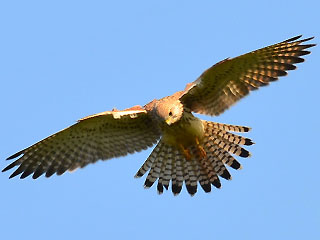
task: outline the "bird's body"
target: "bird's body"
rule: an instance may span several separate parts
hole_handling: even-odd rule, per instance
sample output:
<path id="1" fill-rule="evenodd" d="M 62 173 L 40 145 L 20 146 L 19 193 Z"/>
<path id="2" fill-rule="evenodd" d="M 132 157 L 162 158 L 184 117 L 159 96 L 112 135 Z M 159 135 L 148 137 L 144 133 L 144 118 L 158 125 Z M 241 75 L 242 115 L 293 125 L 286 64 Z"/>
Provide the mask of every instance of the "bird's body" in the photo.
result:
<path id="1" fill-rule="evenodd" d="M 182 146 L 186 148 L 192 145 L 196 144 L 196 139 L 197 139 L 201 142 L 202 142 L 204 135 L 204 127 L 202 122 L 200 119 L 193 116 L 192 113 L 184 113 L 183 119 L 176 123 L 171 125 L 171 127 L 165 127 L 162 132 L 162 140 L 166 143 L 173 146 L 177 147 Z"/>
<path id="2" fill-rule="evenodd" d="M 138 171 L 135 177 L 141 177 L 149 170 L 145 183 L 145 187 L 150 187 L 158 180 L 157 188 L 159 193 L 163 192 L 164 187 L 168 189 L 170 181 L 173 194 L 179 194 L 184 182 L 190 195 L 194 195 L 197 191 L 198 182 L 205 192 L 211 192 L 211 185 L 221 188 L 220 177 L 231 180 L 231 176 L 225 165 L 239 170 L 241 166 L 234 156 L 249 157 L 250 153 L 242 147 L 246 145 L 250 145 L 254 143 L 249 139 L 230 132 L 248 132 L 251 128 L 205 121 L 194 116 L 193 112 L 215 116 L 219 115 L 250 92 L 277 80 L 279 76 L 286 76 L 286 71 L 295 69 L 295 64 L 304 61 L 300 56 L 311 53 L 306 50 L 316 44 L 301 44 L 313 38 L 302 39 L 298 36 L 232 59 L 226 59 L 214 65 L 208 69 L 195 81 L 188 84 L 184 90 L 167 97 L 152 101 L 143 107 L 137 106 L 121 111 L 115 109 L 86 117 L 79 120 L 76 124 L 57 133 L 13 155 L 7 159 L 19 158 L 6 167 L 3 171 L 19 166 L 9 178 L 22 174 L 19 178 L 24 178 L 32 174 L 34 179 L 44 174 L 49 177 L 55 173 L 60 176 L 67 170 L 71 171 L 95 162 L 100 159 L 105 160 L 140 151 L 157 143 L 151 154 Z"/>
<path id="3" fill-rule="evenodd" d="M 162 135 L 162 141 L 167 144 L 181 149 L 185 149 L 191 146 L 196 144 L 197 139 L 202 142 L 204 135 L 204 127 L 202 121 L 198 118 L 193 115 L 190 110 L 184 108 L 182 104 L 179 99 L 183 92 L 178 92 L 172 96 L 168 96 L 159 100 L 155 100 L 145 106 L 145 109 L 150 109 L 151 118 L 156 121 L 160 128 Z M 175 106 L 175 108 L 173 109 L 166 108 L 162 109 L 163 103 L 165 103 L 171 106 Z M 163 118 L 166 120 L 163 123 Z"/>

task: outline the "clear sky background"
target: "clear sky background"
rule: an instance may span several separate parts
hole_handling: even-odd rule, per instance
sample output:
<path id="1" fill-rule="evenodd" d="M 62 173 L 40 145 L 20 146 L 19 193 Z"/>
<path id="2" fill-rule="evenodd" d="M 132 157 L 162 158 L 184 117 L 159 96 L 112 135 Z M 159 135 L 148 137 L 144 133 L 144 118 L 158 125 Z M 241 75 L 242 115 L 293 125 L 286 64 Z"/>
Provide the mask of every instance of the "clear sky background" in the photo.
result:
<path id="1" fill-rule="evenodd" d="M 9 162 L 4 160 L 10 155 L 72 124 L 79 118 L 114 108 L 122 109 L 138 104 L 143 105 L 155 98 L 166 96 L 184 88 L 185 84 L 194 80 L 207 68 L 226 57 L 232 57 L 302 34 L 306 37 L 315 36 L 313 43 L 319 43 L 320 35 L 319 1 L 135 1 L 14 1 L 0 2 L 0 103 L 1 109 L 0 168 L 4 168 Z M 241 159 L 244 168 L 240 171 L 230 170 L 233 181 L 222 180 L 223 187 L 205 195 L 201 188 L 193 198 L 184 191 L 175 198 L 169 190 L 159 197 L 155 187 L 148 190 L 143 189 L 144 179 L 133 179 L 134 174 L 152 150 L 88 166 L 84 169 L 58 177 L 21 180 L 17 178 L 9 180 L 10 172 L 0 173 L 1 200 L 0 231 L 2 239 L 219 239 L 320 239 L 319 150 L 320 118 L 319 103 L 319 81 L 320 53 L 318 45 L 299 68 L 270 86 L 253 93 L 218 118 L 202 117 L 211 120 L 226 123 L 250 126 L 254 129 L 247 135 L 257 143 L 249 148 L 253 155 L 250 159 Z"/>

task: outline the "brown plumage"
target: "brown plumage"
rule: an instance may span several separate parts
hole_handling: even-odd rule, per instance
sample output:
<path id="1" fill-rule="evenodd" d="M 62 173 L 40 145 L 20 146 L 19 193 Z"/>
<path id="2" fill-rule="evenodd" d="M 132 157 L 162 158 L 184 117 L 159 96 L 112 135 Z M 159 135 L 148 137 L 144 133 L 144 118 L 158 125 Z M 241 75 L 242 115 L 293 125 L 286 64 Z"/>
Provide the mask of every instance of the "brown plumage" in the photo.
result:
<path id="1" fill-rule="evenodd" d="M 281 76 L 286 75 L 288 70 L 292 70 L 296 68 L 294 64 L 304 62 L 302 56 L 311 53 L 305 50 L 316 45 L 304 43 L 313 38 L 302 39 L 298 36 L 278 43 L 243 55 L 232 59 L 226 59 L 214 65 L 208 69 L 195 81 L 188 84 L 184 90 L 159 100 L 154 100 L 143 107 L 137 106 L 121 111 L 115 109 L 111 111 L 104 112 L 80 119 L 77 123 L 13 155 L 7 159 L 17 159 L 2 171 L 6 171 L 14 167 L 19 167 L 11 174 L 10 178 L 21 174 L 19 178 L 24 178 L 32 174 L 35 179 L 44 174 L 49 177 L 56 173 L 57 175 L 83 167 L 100 159 L 105 160 L 137 152 L 150 147 L 158 141 L 157 145 L 135 176 L 140 177 L 149 171 L 144 184 L 147 189 L 157 181 L 157 187 L 158 193 L 163 193 L 164 188 L 168 189 L 171 181 L 171 189 L 175 195 L 180 193 L 184 182 L 189 195 L 194 195 L 197 191 L 198 182 L 205 192 L 211 192 L 211 186 L 221 188 L 220 178 L 231 180 L 231 175 L 226 166 L 239 170 L 241 166 L 234 156 L 246 158 L 251 154 L 242 147 L 254 144 L 251 140 L 231 132 L 249 132 L 248 127 L 230 125 L 201 120 L 193 115 L 192 112 L 216 116 L 223 112 L 251 91 L 267 85 Z"/>

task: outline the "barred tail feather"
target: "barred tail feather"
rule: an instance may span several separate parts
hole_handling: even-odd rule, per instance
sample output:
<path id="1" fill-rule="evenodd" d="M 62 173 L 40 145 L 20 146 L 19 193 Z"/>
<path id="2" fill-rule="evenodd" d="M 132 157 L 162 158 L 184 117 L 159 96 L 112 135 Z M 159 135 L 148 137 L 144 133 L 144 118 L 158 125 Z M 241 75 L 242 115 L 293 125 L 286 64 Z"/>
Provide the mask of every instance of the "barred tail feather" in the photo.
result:
<path id="1" fill-rule="evenodd" d="M 246 132 L 251 129 L 247 127 L 230 125 L 205 121 L 203 121 L 205 131 L 204 138 L 201 143 L 201 146 L 206 153 L 205 157 L 201 157 L 199 153 L 199 146 L 195 145 L 187 148 L 190 153 L 192 159 L 187 159 L 180 149 L 167 144 L 161 140 L 159 142 L 148 158 L 135 175 L 135 177 L 142 177 L 148 170 L 149 172 L 144 185 L 147 188 L 151 187 L 158 179 L 157 188 L 159 194 L 163 193 L 164 188 L 168 190 L 171 180 L 171 189 L 174 195 L 178 195 L 181 191 L 184 183 L 189 194 L 192 196 L 197 192 L 197 185 L 199 184 L 205 192 L 211 192 L 211 185 L 217 188 L 221 188 L 220 177 L 231 181 L 231 175 L 226 167 L 226 165 L 234 169 L 242 169 L 240 163 L 235 159 L 233 155 L 244 157 L 249 157 L 250 153 L 239 145 L 250 145 L 255 144 L 249 139 L 229 132 L 229 131 L 240 132 Z"/>
<path id="2" fill-rule="evenodd" d="M 157 157 L 155 160 L 152 165 L 149 173 L 145 181 L 144 186 L 146 188 L 150 188 L 159 177 L 160 176 L 161 166 L 163 161 L 164 163 L 166 157 L 164 153 L 165 147 L 164 143 L 159 146 L 159 154 L 158 152 Z"/>
<path id="3" fill-rule="evenodd" d="M 189 177 L 187 182 L 187 179 L 185 182 L 188 193 L 192 196 L 197 192 L 197 184 L 199 176 L 198 175 L 198 166 L 195 161 L 186 161 L 185 160 L 186 166 L 185 170 Z"/>
<path id="4" fill-rule="evenodd" d="M 164 158 L 162 162 L 161 170 L 159 178 L 157 187 L 159 195 L 163 193 L 163 187 L 165 187 L 168 191 L 169 181 L 170 183 L 171 168 L 172 162 L 173 150 L 171 147 L 167 147 L 164 151 Z"/>
<path id="5" fill-rule="evenodd" d="M 178 149 L 177 151 L 176 149 L 176 154 L 174 159 L 175 165 L 174 164 L 175 170 L 175 174 L 173 174 L 172 179 L 172 191 L 174 195 L 178 195 L 181 191 L 183 183 L 184 178 L 183 173 L 183 169 L 182 162 L 186 160 L 184 158 L 183 156 Z"/>
<path id="6" fill-rule="evenodd" d="M 159 194 L 163 193 L 163 188 L 162 190 L 161 185 L 167 189 L 165 190 L 168 190 L 171 177 L 172 173 L 172 164 L 174 152 L 172 148 L 168 148 L 168 150 L 167 154 L 168 158 L 165 165 L 164 163 L 163 166 L 161 173 L 160 174 L 160 175 L 158 183 L 160 189 L 161 187 L 162 191 L 157 190 Z"/>
<path id="7" fill-rule="evenodd" d="M 243 126 L 233 125 L 218 123 L 214 122 L 206 121 L 203 120 L 203 122 L 207 131 L 209 131 L 214 128 L 217 129 L 228 131 L 235 132 L 247 132 L 251 130 L 251 128 Z"/>
<path id="8" fill-rule="evenodd" d="M 158 158 L 159 154 L 163 147 L 163 143 L 160 141 L 157 145 L 153 150 L 152 152 L 144 163 L 140 168 L 135 175 L 135 178 L 137 178 L 141 177 L 150 169 L 153 164 Z"/>

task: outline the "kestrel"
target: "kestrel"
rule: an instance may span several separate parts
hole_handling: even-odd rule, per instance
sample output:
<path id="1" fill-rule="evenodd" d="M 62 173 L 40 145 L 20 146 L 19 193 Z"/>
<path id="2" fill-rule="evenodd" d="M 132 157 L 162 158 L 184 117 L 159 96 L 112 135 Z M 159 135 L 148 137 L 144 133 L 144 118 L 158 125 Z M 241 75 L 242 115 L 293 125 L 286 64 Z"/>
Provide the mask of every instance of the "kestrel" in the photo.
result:
<path id="1" fill-rule="evenodd" d="M 246 158 L 251 154 L 241 146 L 252 145 L 252 140 L 230 132 L 236 132 L 241 133 L 250 131 L 249 127 L 231 125 L 202 120 L 194 116 L 192 112 L 214 116 L 218 116 L 235 103 L 250 92 L 268 84 L 287 74 L 286 70 L 292 70 L 296 68 L 294 64 L 304 62 L 301 56 L 309 54 L 305 49 L 315 46 L 315 44 L 304 44 L 312 38 L 301 39 L 300 35 L 273 45 L 233 58 L 228 58 L 212 66 L 203 73 L 193 82 L 188 84 L 184 90 L 158 100 L 154 100 L 144 106 L 136 106 L 120 111 L 115 109 L 86 117 L 81 119 L 75 124 L 40 141 L 29 147 L 12 155 L 7 160 L 20 157 L 5 168 L 3 172 L 15 167 L 20 166 L 11 174 L 10 178 L 21 174 L 20 178 L 24 178 L 30 175 L 35 179 L 45 173 L 46 178 L 54 174 L 61 175 L 67 170 L 72 171 L 85 166 L 98 160 L 105 160 L 137 152 L 157 144 L 150 155 L 138 171 L 134 177 L 141 177 L 149 170 L 144 185 L 147 189 L 157 181 L 157 189 L 159 194 L 163 193 L 163 187 L 168 189 L 170 181 L 173 194 L 176 195 L 180 193 L 184 182 L 187 190 L 190 195 L 196 194 L 198 182 L 205 192 L 211 192 L 211 185 L 217 188 L 221 188 L 220 177 L 230 180 L 231 176 L 225 165 L 235 169 L 241 169 L 240 163 L 235 159 L 235 155 Z"/>

